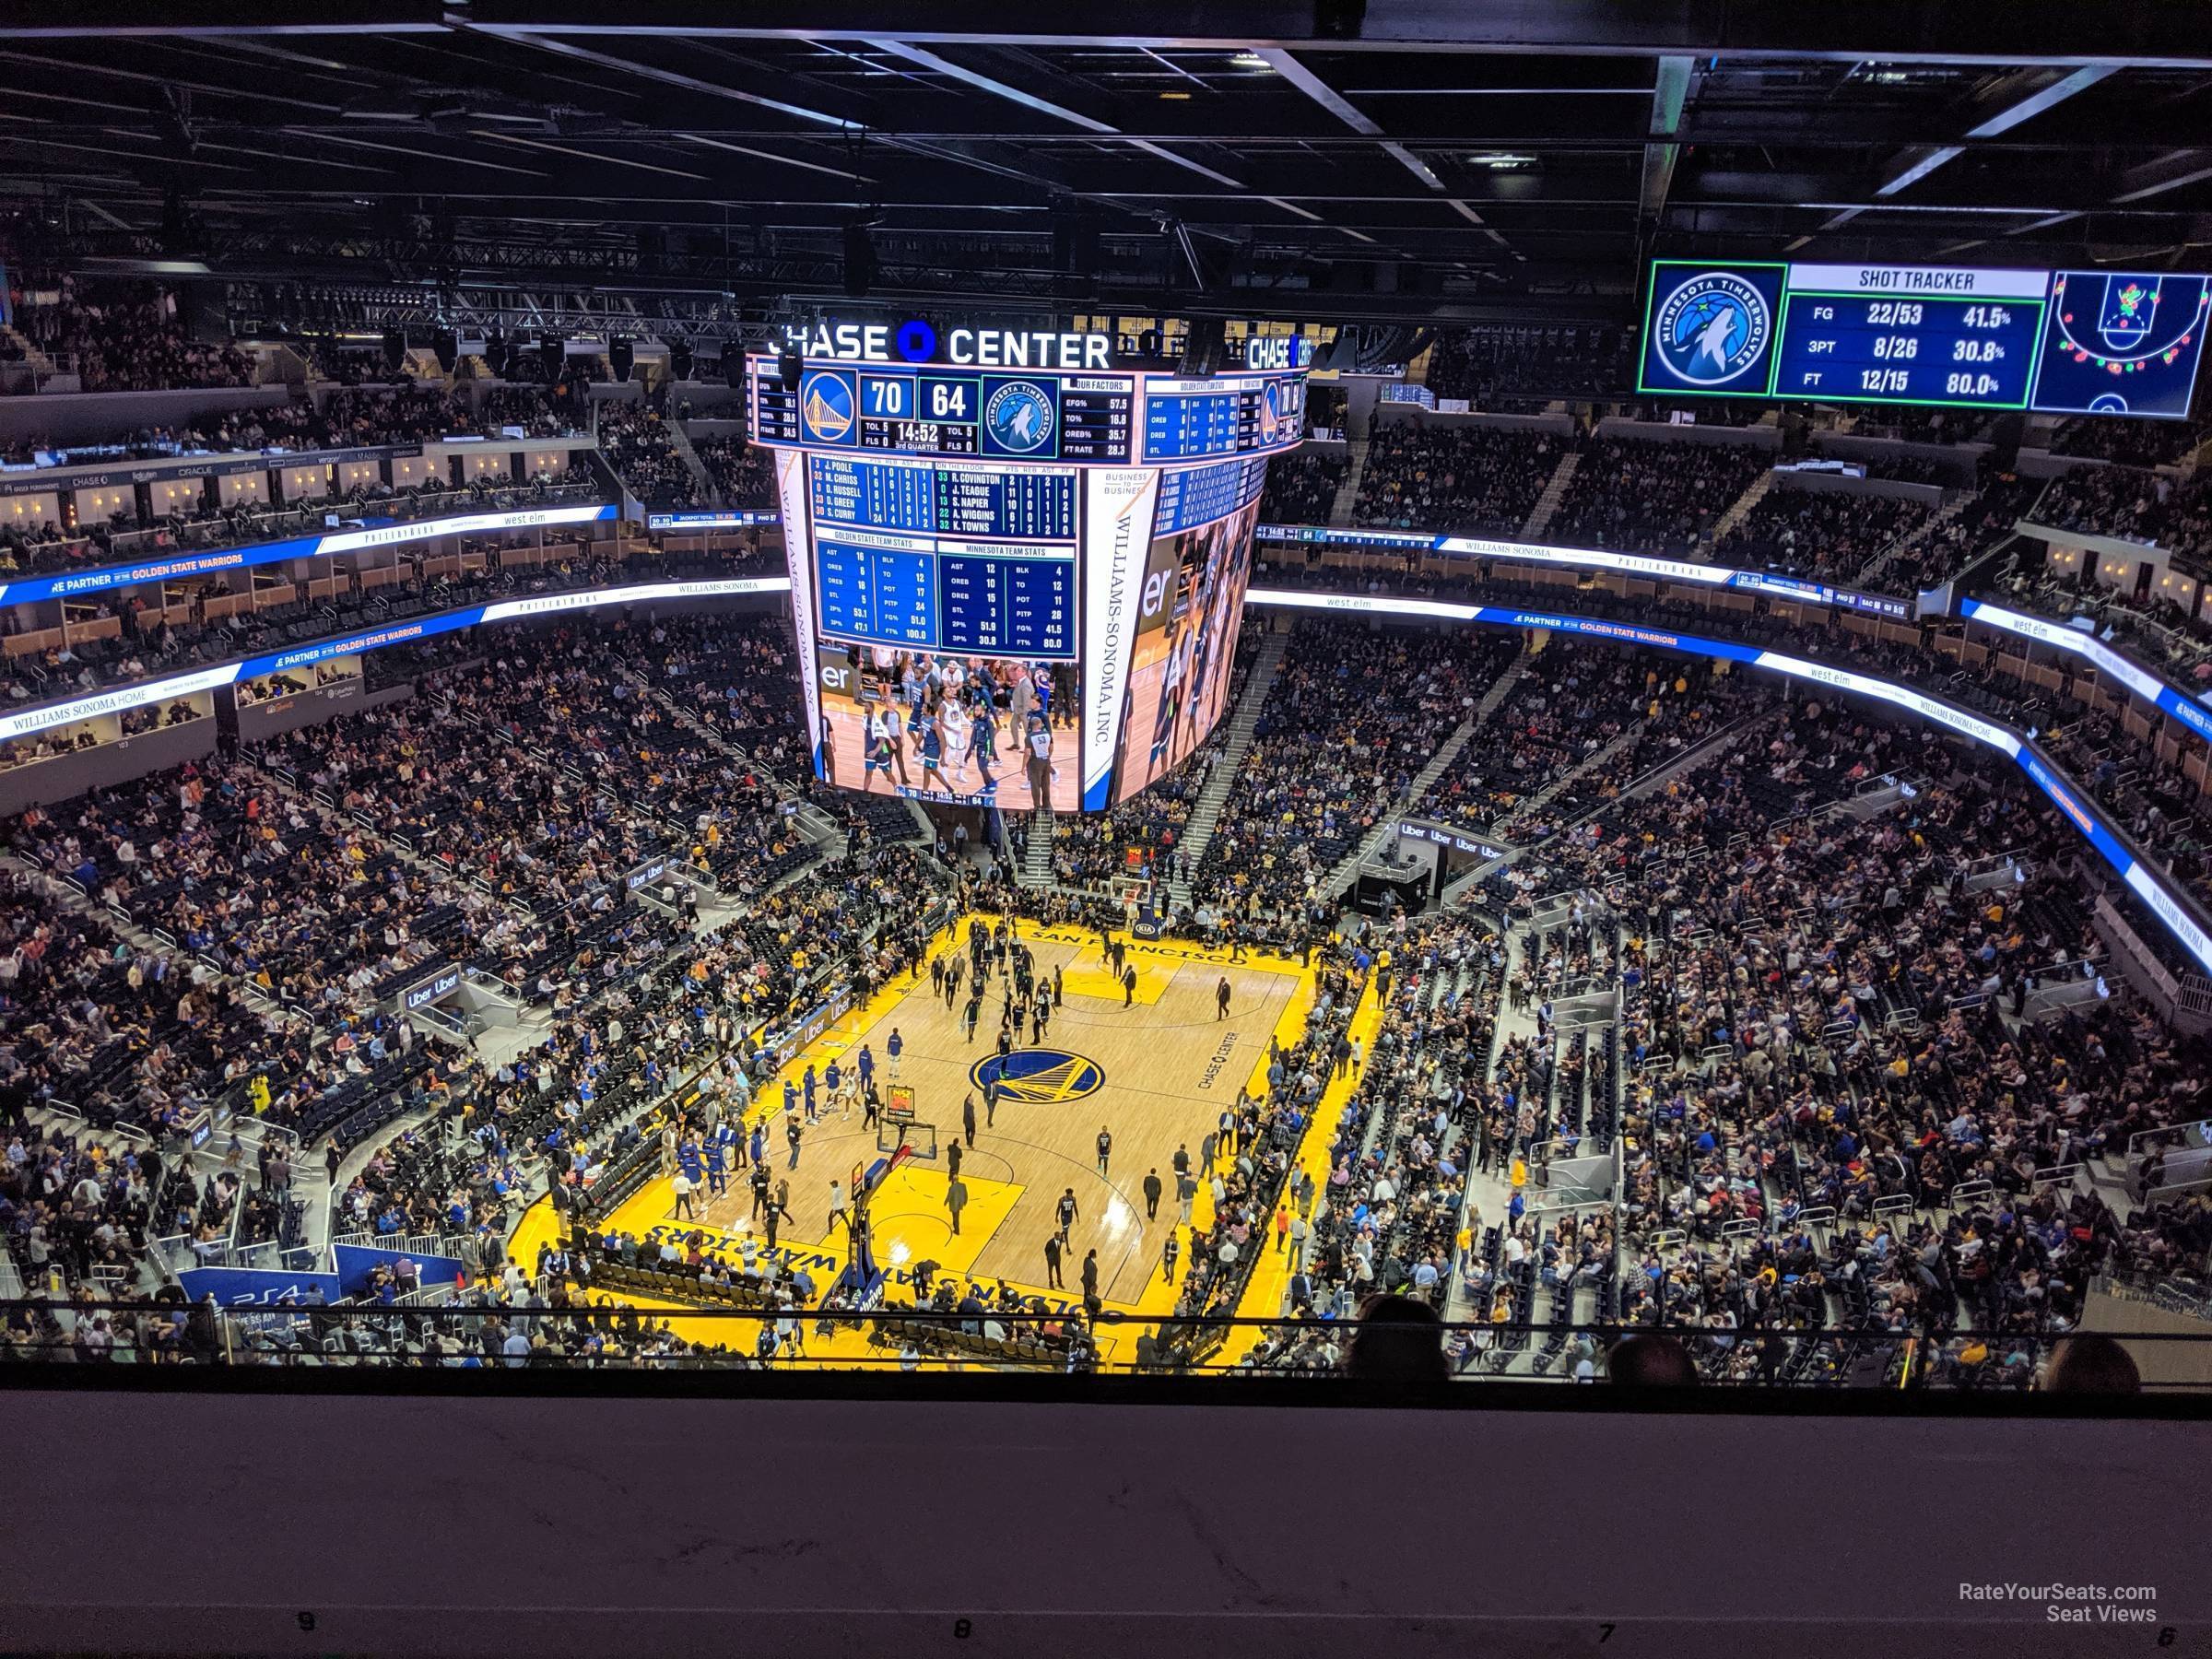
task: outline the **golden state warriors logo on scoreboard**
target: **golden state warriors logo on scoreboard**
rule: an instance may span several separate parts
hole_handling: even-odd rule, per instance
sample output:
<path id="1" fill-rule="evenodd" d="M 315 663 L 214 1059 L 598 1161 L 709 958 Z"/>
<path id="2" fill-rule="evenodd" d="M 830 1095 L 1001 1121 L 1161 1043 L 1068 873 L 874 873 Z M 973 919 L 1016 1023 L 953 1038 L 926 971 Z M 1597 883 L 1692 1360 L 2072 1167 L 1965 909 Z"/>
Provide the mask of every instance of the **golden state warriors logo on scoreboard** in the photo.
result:
<path id="1" fill-rule="evenodd" d="M 853 430 L 856 397 L 853 382 L 847 375 L 831 371 L 809 371 L 802 377 L 799 398 L 802 425 L 808 441 L 824 443 L 842 443 Z"/>
<path id="2" fill-rule="evenodd" d="M 995 1080 L 1002 1101 L 1056 1104 L 1077 1100 L 1098 1091 L 1105 1081 L 1103 1070 L 1095 1061 L 1071 1053 L 1048 1047 L 1015 1051 L 1004 1056 L 993 1054 L 976 1063 L 970 1071 L 971 1081 L 979 1088 Z"/>

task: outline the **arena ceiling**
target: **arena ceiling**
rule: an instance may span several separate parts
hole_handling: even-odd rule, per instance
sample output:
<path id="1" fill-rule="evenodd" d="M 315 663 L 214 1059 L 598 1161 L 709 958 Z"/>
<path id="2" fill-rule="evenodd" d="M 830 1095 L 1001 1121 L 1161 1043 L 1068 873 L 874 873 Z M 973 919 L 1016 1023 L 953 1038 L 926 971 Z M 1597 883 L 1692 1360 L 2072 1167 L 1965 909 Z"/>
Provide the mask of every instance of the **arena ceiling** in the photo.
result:
<path id="1" fill-rule="evenodd" d="M 139 6 L 85 0 L 0 37 L 0 256 L 28 266 L 205 272 L 270 294 L 343 291 L 417 309 L 473 293 L 638 307 L 639 315 L 715 319 L 791 300 L 833 305 L 857 286 L 888 301 L 1309 318 L 1627 319 L 1641 260 L 1655 253 L 2202 266 L 2212 260 L 2212 33 L 2195 4 L 2105 7 L 2037 0 L 1853 4 L 1500 0 L 1132 0 L 1027 7 L 955 0 L 579 0 Z"/>

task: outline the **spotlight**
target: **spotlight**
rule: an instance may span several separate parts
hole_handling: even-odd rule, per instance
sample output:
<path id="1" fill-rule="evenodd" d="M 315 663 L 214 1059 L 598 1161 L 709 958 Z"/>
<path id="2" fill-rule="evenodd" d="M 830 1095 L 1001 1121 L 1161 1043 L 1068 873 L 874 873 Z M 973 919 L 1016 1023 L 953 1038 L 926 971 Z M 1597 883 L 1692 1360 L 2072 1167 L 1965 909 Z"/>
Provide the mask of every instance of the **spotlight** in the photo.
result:
<path id="1" fill-rule="evenodd" d="M 1225 324 L 1220 318 L 1198 318 L 1190 323 L 1178 373 L 1186 378 L 1210 377 L 1219 370 L 1225 349 Z"/>
<path id="2" fill-rule="evenodd" d="M 849 298 L 864 298 L 874 285 L 880 269 L 866 225 L 856 223 L 846 227 L 843 233 L 843 290 Z"/>

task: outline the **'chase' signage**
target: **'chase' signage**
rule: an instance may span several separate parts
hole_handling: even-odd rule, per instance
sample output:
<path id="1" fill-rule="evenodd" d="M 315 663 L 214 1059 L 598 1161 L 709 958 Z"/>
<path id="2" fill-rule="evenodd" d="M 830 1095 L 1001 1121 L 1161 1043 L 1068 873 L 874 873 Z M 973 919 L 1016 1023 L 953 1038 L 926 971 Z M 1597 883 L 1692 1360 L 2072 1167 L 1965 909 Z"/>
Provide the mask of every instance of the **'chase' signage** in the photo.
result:
<path id="1" fill-rule="evenodd" d="M 1302 335 L 1252 335 L 1244 343 L 1244 365 L 1250 371 L 1285 371 L 1310 368 L 1313 354 L 1313 341 Z"/>
<path id="2" fill-rule="evenodd" d="M 1051 369 L 1104 369 L 1110 367 L 1112 340 L 1107 334 L 959 327 L 941 335 L 926 320 L 912 319 L 896 324 L 825 322 L 785 329 L 786 348 L 810 359 L 871 363 L 915 363 L 946 362 L 965 366 Z"/>

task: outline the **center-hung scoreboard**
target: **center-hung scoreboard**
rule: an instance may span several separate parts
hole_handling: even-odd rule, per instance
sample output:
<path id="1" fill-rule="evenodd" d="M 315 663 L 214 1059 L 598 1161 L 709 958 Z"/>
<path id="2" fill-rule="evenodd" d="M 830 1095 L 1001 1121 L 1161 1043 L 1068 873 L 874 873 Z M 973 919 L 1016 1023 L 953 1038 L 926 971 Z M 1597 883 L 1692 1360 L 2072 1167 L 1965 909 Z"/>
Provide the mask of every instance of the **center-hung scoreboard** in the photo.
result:
<path id="1" fill-rule="evenodd" d="M 786 351 L 748 359 L 748 407 L 755 441 L 774 451 L 818 773 L 832 782 L 961 803 L 1036 806 L 1019 744 L 1031 734 L 1006 721 L 998 757 L 962 755 L 938 777 L 885 776 L 866 760 L 886 723 L 908 732 L 915 712 L 899 701 L 913 679 L 1023 683 L 1019 706 L 1046 701 L 1051 804 L 1065 810 L 1104 808 L 1176 762 L 1217 713 L 1241 609 L 1223 601 L 1242 592 L 1267 458 L 1296 447 L 1304 432 L 1305 352 L 1282 337 L 1256 342 L 1246 364 L 1200 377 L 1118 363 L 1102 336 L 981 329 L 937 331 L 919 322 L 898 325 L 826 324 L 794 334 Z M 958 725 L 935 735 L 959 744 Z"/>

